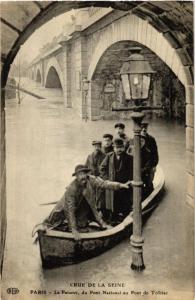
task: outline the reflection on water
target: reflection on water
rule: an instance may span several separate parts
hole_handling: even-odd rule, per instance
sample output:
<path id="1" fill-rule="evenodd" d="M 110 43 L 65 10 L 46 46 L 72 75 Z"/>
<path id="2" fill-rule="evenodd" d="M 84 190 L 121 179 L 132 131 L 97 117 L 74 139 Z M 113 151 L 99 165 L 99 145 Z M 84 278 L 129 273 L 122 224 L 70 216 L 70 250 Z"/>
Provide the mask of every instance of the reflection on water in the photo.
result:
<path id="1" fill-rule="evenodd" d="M 51 210 L 53 206 L 42 206 L 38 204 L 57 200 L 63 193 L 65 188 L 71 181 L 75 164 L 84 163 L 87 155 L 92 151 L 91 140 L 102 138 L 103 133 L 114 132 L 114 121 L 82 122 L 72 109 L 66 109 L 59 91 L 49 90 L 39 87 L 36 92 L 44 93 L 45 99 L 39 100 L 27 95 L 19 106 L 16 100 L 6 100 L 7 176 L 7 209 L 8 223 L 4 271 L 5 288 L 12 286 L 21 287 L 24 293 L 33 288 L 64 288 L 68 282 L 80 281 L 85 282 L 102 281 L 127 282 L 131 287 L 144 288 L 158 287 L 163 285 L 166 289 L 171 288 L 175 289 L 179 288 L 189 292 L 192 288 L 190 277 L 192 273 L 192 246 L 192 211 L 185 204 L 185 130 L 183 126 L 176 123 L 170 123 L 160 120 L 151 122 L 150 132 L 155 136 L 159 147 L 160 163 L 165 173 L 167 192 L 161 204 L 155 211 L 145 226 L 144 230 L 145 242 L 144 250 L 146 269 L 142 275 L 133 272 L 129 270 L 131 258 L 131 253 L 128 239 L 123 242 L 103 255 L 80 264 L 51 270 L 43 271 L 41 267 L 39 249 L 37 245 L 33 245 L 31 234 L 33 226 L 41 221 Z M 132 135 L 132 121 L 125 121 L 127 134 Z"/>

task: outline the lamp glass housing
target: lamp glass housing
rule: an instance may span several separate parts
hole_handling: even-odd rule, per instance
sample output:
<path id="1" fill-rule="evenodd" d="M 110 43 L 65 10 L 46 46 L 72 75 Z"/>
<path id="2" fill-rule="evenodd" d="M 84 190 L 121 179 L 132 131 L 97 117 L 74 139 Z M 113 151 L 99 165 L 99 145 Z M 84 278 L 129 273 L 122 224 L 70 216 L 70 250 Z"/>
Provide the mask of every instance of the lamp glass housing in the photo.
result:
<path id="1" fill-rule="evenodd" d="M 136 100 L 137 99 L 146 99 L 148 98 L 150 83 L 150 74 L 145 75 L 143 74 L 131 74 L 129 75 L 129 79 L 131 94 L 131 98 Z"/>
<path id="2" fill-rule="evenodd" d="M 140 99 L 144 100 L 148 98 L 150 86 L 151 76 L 151 74 L 122 74 L 121 77 L 126 100 L 135 100 Z"/>
<path id="3" fill-rule="evenodd" d="M 141 48 L 135 47 L 136 48 L 132 48 L 132 53 L 123 64 L 120 71 L 121 78 L 126 100 L 144 100 L 148 99 L 151 79 L 151 75 L 156 72 L 151 68 L 151 67 L 149 63 L 144 57 L 144 56 L 140 54 Z"/>

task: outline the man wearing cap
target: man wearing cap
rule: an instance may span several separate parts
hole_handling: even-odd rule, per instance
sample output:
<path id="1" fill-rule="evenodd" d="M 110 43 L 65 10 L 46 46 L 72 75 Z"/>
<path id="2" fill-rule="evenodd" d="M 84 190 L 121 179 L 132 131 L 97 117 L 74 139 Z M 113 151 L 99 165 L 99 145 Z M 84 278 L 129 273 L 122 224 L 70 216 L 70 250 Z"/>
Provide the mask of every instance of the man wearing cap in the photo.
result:
<path id="1" fill-rule="evenodd" d="M 116 123 L 114 127 L 115 127 L 116 133 L 116 138 L 119 138 L 123 140 L 125 148 L 125 150 L 126 152 L 129 146 L 129 139 L 125 133 L 125 124 L 121 123 Z"/>
<path id="2" fill-rule="evenodd" d="M 123 183 L 133 179 L 133 158 L 125 152 L 125 148 L 123 140 L 118 138 L 114 140 L 114 152 L 107 155 L 103 161 L 100 167 L 100 176 L 105 179 L 108 179 L 112 181 L 117 181 Z M 106 191 L 106 208 L 109 213 L 110 211 L 111 218 L 115 221 L 120 217 L 124 217 L 128 215 L 131 209 L 132 203 L 132 189 L 130 188 L 127 190 L 123 190 L 114 192 L 110 191 Z"/>
<path id="3" fill-rule="evenodd" d="M 141 153 L 141 177 L 143 182 L 142 195 L 142 199 L 144 200 L 153 190 L 153 184 L 151 178 L 151 171 L 153 164 L 153 157 L 152 153 L 148 147 L 147 146 L 146 141 L 146 137 L 141 135 L 140 137 Z"/>
<path id="4" fill-rule="evenodd" d="M 104 134 L 103 137 L 103 152 L 106 154 L 113 152 L 113 135 L 109 134 Z"/>
<path id="5" fill-rule="evenodd" d="M 100 141 L 93 141 L 92 144 L 93 148 L 94 146 L 94 151 L 88 156 L 85 164 L 90 170 L 91 168 L 91 174 L 97 176 L 101 175 L 100 174 L 99 169 L 100 165 L 105 157 L 106 155 L 102 152 L 101 148 L 102 142 Z M 97 187 L 96 186 L 94 190 L 92 190 L 92 194 L 91 196 L 92 198 L 95 194 L 95 198 L 96 204 L 98 209 L 101 209 L 102 205 L 102 204 L 104 201 L 104 191 L 101 189 Z"/>
<path id="6" fill-rule="evenodd" d="M 88 223 L 94 219 L 102 228 L 107 228 L 108 226 L 101 218 L 97 211 L 94 199 L 91 199 L 91 190 L 95 187 L 99 187 L 103 189 L 109 189 L 114 190 L 123 189 L 128 189 L 130 182 L 124 183 L 105 181 L 99 177 L 96 177 L 92 175 L 89 175 L 90 169 L 84 165 L 79 165 L 75 167 L 75 171 L 72 175 L 76 177 L 70 184 L 66 189 L 65 193 L 52 211 L 48 218 L 46 218 L 43 224 L 46 228 L 54 228 L 67 222 L 69 230 L 72 231 L 73 235 L 76 240 L 80 239 L 79 233 L 79 229 L 87 227 Z"/>
<path id="7" fill-rule="evenodd" d="M 91 168 L 91 174 L 97 176 L 99 176 L 99 167 L 101 163 L 105 157 L 105 155 L 102 151 L 101 148 L 102 142 L 100 141 L 93 141 L 92 144 L 93 147 L 94 145 L 94 151 L 89 155 L 88 156 L 85 164 L 90 170 Z"/>
<path id="8" fill-rule="evenodd" d="M 150 167 L 148 167 L 148 179 L 147 184 L 150 192 L 151 191 L 153 190 L 153 183 L 152 183 L 156 169 L 157 163 L 158 165 L 159 159 L 158 150 L 155 138 L 147 133 L 149 124 L 148 121 L 142 121 L 141 127 L 142 127 L 141 135 L 145 137 L 145 146 L 151 153 Z"/>
<path id="9" fill-rule="evenodd" d="M 146 144 L 147 148 L 149 148 L 152 154 L 154 162 L 153 161 L 154 165 L 155 166 L 157 165 L 159 160 L 157 144 L 155 138 L 152 136 L 148 134 L 148 128 L 149 122 L 147 121 L 142 121 L 141 127 L 142 127 L 141 135 L 145 136 L 146 140 Z"/>

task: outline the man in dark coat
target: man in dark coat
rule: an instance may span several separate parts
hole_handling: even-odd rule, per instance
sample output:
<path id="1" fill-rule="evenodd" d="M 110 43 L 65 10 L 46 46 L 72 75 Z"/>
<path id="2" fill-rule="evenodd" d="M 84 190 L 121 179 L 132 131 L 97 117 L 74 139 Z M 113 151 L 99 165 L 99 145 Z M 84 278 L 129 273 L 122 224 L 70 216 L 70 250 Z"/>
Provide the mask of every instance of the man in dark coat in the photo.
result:
<path id="1" fill-rule="evenodd" d="M 87 158 L 85 165 L 90 169 L 91 169 L 91 174 L 97 176 L 101 175 L 100 174 L 99 169 L 100 165 L 104 159 L 106 155 L 106 154 L 103 153 L 101 149 L 102 142 L 100 141 L 93 141 L 92 144 L 94 146 L 94 150 Z M 102 189 L 97 187 L 95 187 L 94 190 L 90 191 L 92 192 L 92 198 L 95 194 L 95 199 L 98 210 L 101 210 L 102 206 L 102 204 L 104 201 L 105 195 L 105 191 L 102 191 Z"/>
<path id="2" fill-rule="evenodd" d="M 62 224 L 66 221 L 68 222 L 68 225 L 70 232 L 71 230 L 76 241 L 80 239 L 79 233 L 79 229 L 87 226 L 89 222 L 94 220 L 103 228 L 107 228 L 108 225 L 104 222 L 97 211 L 94 199 L 91 198 L 91 189 L 95 187 L 99 187 L 103 189 L 109 189 L 114 190 L 123 189 L 128 189 L 130 182 L 124 183 L 105 181 L 99 177 L 96 177 L 92 175 L 89 175 L 90 170 L 84 165 L 79 165 L 75 167 L 75 171 L 72 175 L 77 177 L 67 188 L 64 194 L 60 200 L 56 205 L 49 216 L 42 224 L 47 228 L 54 228 Z"/>
<path id="3" fill-rule="evenodd" d="M 113 152 L 114 148 L 113 150 L 113 135 L 109 134 L 104 134 L 103 137 L 103 152 L 106 154 Z"/>
<path id="4" fill-rule="evenodd" d="M 148 178 L 148 180 L 150 180 L 150 189 L 153 190 L 153 183 L 152 183 L 156 169 L 157 163 L 158 165 L 159 159 L 158 150 L 156 141 L 154 137 L 148 134 L 148 127 L 149 123 L 146 121 L 142 121 L 141 127 L 142 127 L 141 135 L 145 137 L 145 147 L 151 152 L 151 156 L 152 158 L 150 164 L 150 169 L 148 169 L 148 173 L 150 174 Z M 147 182 L 149 183 L 149 181 Z"/>
<path id="5" fill-rule="evenodd" d="M 141 135 L 140 137 L 141 147 L 141 177 L 143 182 L 142 197 L 143 201 L 153 190 L 153 178 L 151 178 L 151 170 L 152 170 L 155 163 L 155 159 L 151 151 L 147 146 L 146 139 L 146 137 Z"/>
<path id="6" fill-rule="evenodd" d="M 114 139 L 114 152 L 108 154 L 102 163 L 100 167 L 100 176 L 105 179 L 108 179 L 112 181 L 117 181 L 123 183 L 133 179 L 133 157 L 129 155 L 125 152 L 125 148 L 123 140 L 119 139 Z M 130 187 L 128 190 L 118 191 L 115 192 L 111 191 L 106 191 L 106 209 L 112 214 L 112 219 L 116 220 L 119 216 L 123 218 L 128 215 L 131 209 L 132 203 L 132 190 Z"/>
<path id="7" fill-rule="evenodd" d="M 156 167 L 159 161 L 159 158 L 157 145 L 156 141 L 154 137 L 148 134 L 148 127 L 149 123 L 146 121 L 142 121 L 141 127 L 142 127 L 141 135 L 144 136 L 145 136 L 146 147 L 151 151 L 153 157 L 153 161 L 154 167 Z"/>
<path id="8" fill-rule="evenodd" d="M 126 152 L 129 147 L 129 139 L 125 132 L 125 124 L 121 123 L 116 123 L 114 127 L 115 127 L 116 133 L 116 138 L 119 138 L 123 140 L 125 148 L 125 150 Z"/>

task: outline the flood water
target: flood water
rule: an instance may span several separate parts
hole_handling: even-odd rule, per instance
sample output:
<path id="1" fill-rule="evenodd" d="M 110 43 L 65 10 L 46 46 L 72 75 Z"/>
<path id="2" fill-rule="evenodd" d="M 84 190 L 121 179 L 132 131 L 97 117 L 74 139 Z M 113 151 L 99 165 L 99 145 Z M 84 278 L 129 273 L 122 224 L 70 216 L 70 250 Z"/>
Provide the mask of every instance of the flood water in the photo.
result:
<path id="1" fill-rule="evenodd" d="M 73 109 L 65 108 L 60 92 L 39 87 L 32 90 L 44 94 L 45 99 L 39 100 L 26 94 L 20 105 L 14 100 L 6 100 L 6 131 L 7 163 L 7 235 L 3 274 L 3 293 L 6 299 L 13 299 L 11 295 L 6 295 L 6 288 L 15 287 L 21 289 L 17 299 L 31 299 L 30 290 L 35 289 L 48 290 L 63 289 L 76 291 L 80 289 L 69 287 L 72 282 L 95 283 L 97 292 L 102 288 L 97 288 L 97 283 L 125 283 L 124 291 L 128 291 L 132 298 L 141 299 L 141 296 L 135 296 L 131 291 L 162 291 L 167 292 L 169 296 L 155 296 L 154 299 L 177 299 L 178 294 L 183 295 L 183 299 L 192 299 L 193 283 L 192 279 L 193 269 L 193 210 L 185 203 L 185 129 L 183 125 L 176 122 L 170 122 L 158 119 L 151 122 L 150 129 L 151 134 L 156 138 L 159 149 L 160 163 L 165 174 L 166 182 L 166 193 L 161 203 L 151 216 L 144 227 L 143 233 L 145 238 L 144 251 L 145 271 L 141 273 L 136 273 L 130 270 L 131 256 L 131 251 L 128 239 L 102 255 L 79 264 L 45 271 L 42 270 L 38 244 L 34 246 L 31 234 L 33 226 L 42 221 L 48 214 L 54 206 L 40 206 L 40 204 L 57 200 L 61 197 L 66 186 L 71 182 L 75 164 L 84 163 L 87 156 L 92 150 L 91 141 L 95 139 L 101 139 L 103 133 L 113 133 L 115 121 L 82 121 L 75 113 Z M 127 135 L 132 135 L 132 120 L 125 121 Z M 101 299 L 99 295 L 93 295 L 93 299 Z M 108 299 L 120 299 L 120 296 L 115 296 Z M 115 291 L 120 288 L 109 288 Z M 36 296 L 37 300 L 44 296 Z M 64 296 L 58 295 L 61 300 Z"/>

